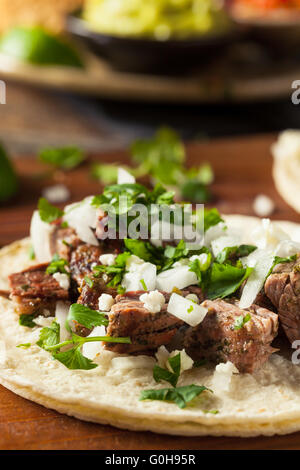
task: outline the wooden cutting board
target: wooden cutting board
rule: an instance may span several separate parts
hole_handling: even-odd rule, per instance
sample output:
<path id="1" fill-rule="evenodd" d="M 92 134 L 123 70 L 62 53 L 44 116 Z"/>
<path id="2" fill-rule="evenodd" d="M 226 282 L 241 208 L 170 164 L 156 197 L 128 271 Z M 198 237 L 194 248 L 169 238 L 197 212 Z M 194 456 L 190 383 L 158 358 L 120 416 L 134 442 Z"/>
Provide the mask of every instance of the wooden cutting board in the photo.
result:
<path id="1" fill-rule="evenodd" d="M 65 416 L 19 397 L 11 392 L 0 386 L 0 449 L 75 449 L 86 450 L 103 449 L 126 450 L 149 449 L 191 449 L 300 449 L 300 433 L 284 436 L 245 439 L 229 438 L 164 436 L 147 432 L 132 432 L 111 427 L 87 423 Z M 276 136 L 263 136 L 190 143 L 188 147 L 189 164 L 198 164 L 202 162 L 210 162 L 214 169 L 216 178 L 212 188 L 214 196 L 213 205 L 217 206 L 223 213 L 237 213 L 254 215 L 252 208 L 253 198 L 260 193 L 269 195 L 275 202 L 276 210 L 271 218 L 300 222 L 300 216 L 287 206 L 276 192 L 271 175 L 272 160 L 269 149 Z M 33 158 L 16 160 L 16 166 L 20 175 L 21 189 L 19 196 L 8 206 L 0 207 L 0 247 L 28 235 L 30 217 L 43 187 L 51 182 L 40 177 L 45 168 Z M 128 155 L 118 152 L 91 156 L 89 162 L 68 174 L 56 173 L 56 180 L 64 182 L 70 189 L 72 201 L 100 191 L 100 185 L 89 177 L 90 161 L 112 162 L 117 161 L 123 163 L 128 162 Z"/>

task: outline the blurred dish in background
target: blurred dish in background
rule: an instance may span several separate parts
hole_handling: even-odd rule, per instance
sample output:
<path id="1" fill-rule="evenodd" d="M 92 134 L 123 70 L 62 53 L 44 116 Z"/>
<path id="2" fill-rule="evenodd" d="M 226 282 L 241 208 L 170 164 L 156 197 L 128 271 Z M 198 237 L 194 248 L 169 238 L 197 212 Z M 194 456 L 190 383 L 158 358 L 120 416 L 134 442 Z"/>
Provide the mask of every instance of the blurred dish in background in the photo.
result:
<path id="1" fill-rule="evenodd" d="M 210 34 L 221 34 L 231 29 L 231 22 L 224 8 L 224 0 L 146 0 L 126 0 L 126 2 L 111 0 L 85 0 L 82 12 L 82 16 L 91 30 L 104 34 L 125 37 L 145 37 L 163 41 L 170 39 L 185 39 Z"/>
<path id="2" fill-rule="evenodd" d="M 224 52 L 224 49 L 240 37 L 240 31 L 231 21 L 226 11 L 222 0 L 150 0 L 146 3 L 141 0 L 130 0 L 126 2 L 115 2 L 111 0 L 86 0 L 82 11 L 70 16 L 67 23 L 68 30 L 77 37 L 84 39 L 96 54 L 108 59 L 115 68 L 126 71 L 162 74 L 171 73 L 181 74 L 193 68 L 202 66 Z"/>

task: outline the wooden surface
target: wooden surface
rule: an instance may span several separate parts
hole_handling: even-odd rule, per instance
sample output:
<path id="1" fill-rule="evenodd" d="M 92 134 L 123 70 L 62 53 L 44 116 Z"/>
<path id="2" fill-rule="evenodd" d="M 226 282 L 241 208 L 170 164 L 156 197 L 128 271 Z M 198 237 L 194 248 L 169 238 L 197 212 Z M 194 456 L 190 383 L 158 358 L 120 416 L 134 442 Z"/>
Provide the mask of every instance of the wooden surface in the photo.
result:
<path id="1" fill-rule="evenodd" d="M 0 449 L 130 449 L 265 449 L 300 449 L 300 433 L 290 435 L 265 438 L 240 439 L 234 438 L 188 437 L 164 436 L 146 432 L 142 433 L 129 432 L 110 427 L 87 423 L 62 415 L 19 397 L 0 386 Z M 212 189 L 214 194 L 214 203 L 223 213 L 232 213 L 253 214 L 252 208 L 253 198 L 258 194 L 263 193 L 269 195 L 276 202 L 276 210 L 272 218 L 289 220 L 300 222 L 300 216 L 287 206 L 277 193 L 272 182 L 271 171 L 272 160 L 269 151 L 270 144 L 274 141 L 275 136 L 262 136 L 248 138 L 230 139 L 201 143 L 188 144 L 189 163 L 194 164 L 209 160 L 214 167 L 216 179 Z M 0 207 L 0 247 L 27 235 L 32 212 L 43 187 L 52 181 L 39 178 L 45 167 L 37 163 L 34 158 L 16 160 L 21 182 L 21 190 L 19 196 L 8 206 Z M 83 166 L 65 175 L 58 173 L 56 179 L 63 182 L 70 188 L 73 200 L 77 200 L 87 195 L 99 192 L 100 188 L 99 184 L 89 178 L 89 162 Z M 111 153 L 104 155 L 90 157 L 94 160 L 126 162 L 126 153 Z"/>

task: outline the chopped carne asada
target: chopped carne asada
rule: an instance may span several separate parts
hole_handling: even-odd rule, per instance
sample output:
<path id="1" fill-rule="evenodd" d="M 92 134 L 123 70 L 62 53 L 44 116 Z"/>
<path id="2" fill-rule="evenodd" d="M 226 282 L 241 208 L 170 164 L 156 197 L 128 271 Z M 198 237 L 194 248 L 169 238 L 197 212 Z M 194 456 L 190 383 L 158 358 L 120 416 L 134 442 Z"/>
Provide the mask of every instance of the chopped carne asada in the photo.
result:
<path id="1" fill-rule="evenodd" d="M 78 303 L 79 303 L 88 307 L 95 310 L 98 310 L 99 297 L 104 293 L 112 295 L 115 298 L 117 294 L 117 290 L 113 288 L 108 287 L 106 282 L 105 284 L 103 278 L 96 278 L 90 277 L 91 285 L 84 282 L 81 289 L 81 293 L 78 299 Z"/>
<path id="2" fill-rule="evenodd" d="M 288 338 L 291 343 L 296 340 L 300 340 L 300 254 L 294 262 L 278 264 L 266 281 L 264 288 L 266 295 L 278 310 L 279 319 Z"/>
<path id="3" fill-rule="evenodd" d="M 235 302 L 231 303 L 218 299 L 213 301 L 209 300 L 204 301 L 202 305 L 208 309 L 208 313 L 202 323 L 187 330 L 184 341 L 184 346 L 188 354 L 195 360 L 200 360 L 204 359 L 216 363 L 231 361 L 237 367 L 240 372 L 247 372 L 251 373 L 262 365 L 275 350 L 270 345 L 277 334 L 278 326 L 278 316 L 274 313 L 264 308 L 254 305 L 250 308 L 245 310 L 240 309 Z M 239 323 L 239 319 L 243 320 L 250 313 L 249 320 Z"/>
<path id="4" fill-rule="evenodd" d="M 74 250 L 82 243 L 78 237 L 74 229 L 70 227 L 62 228 L 61 225 L 57 225 L 53 231 L 50 236 L 50 250 L 53 257 L 56 254 L 58 254 L 60 258 L 67 259 L 65 260 L 70 261 L 72 251 Z"/>
<path id="5" fill-rule="evenodd" d="M 43 314 L 45 310 L 49 311 L 51 315 L 55 312 L 56 302 L 60 300 L 65 301 L 69 299 L 69 294 L 68 290 L 61 288 L 59 284 L 52 275 L 46 273 L 46 270 L 49 264 L 42 264 L 40 265 L 34 266 L 24 271 L 9 276 L 11 291 L 10 297 L 15 304 L 18 314 Z"/>
<path id="6" fill-rule="evenodd" d="M 115 344 L 111 343 L 105 345 L 106 349 L 120 353 L 154 352 L 160 345 L 168 345 L 178 330 L 184 323 L 174 316 L 167 313 L 167 303 L 163 306 L 160 312 L 154 314 L 148 311 L 144 306 L 143 302 L 136 300 L 131 300 L 138 298 L 144 291 L 138 292 L 126 293 L 124 296 L 118 295 L 109 315 L 109 324 L 107 330 L 108 336 L 130 336 L 131 340 L 131 344 Z"/>
<path id="7" fill-rule="evenodd" d="M 99 247 L 85 244 L 79 246 L 72 252 L 71 256 L 70 265 L 70 269 L 73 279 L 81 286 L 84 280 L 85 276 L 90 276 L 93 271 L 93 267 L 100 263 L 99 258 L 102 253 L 100 246 Z"/>

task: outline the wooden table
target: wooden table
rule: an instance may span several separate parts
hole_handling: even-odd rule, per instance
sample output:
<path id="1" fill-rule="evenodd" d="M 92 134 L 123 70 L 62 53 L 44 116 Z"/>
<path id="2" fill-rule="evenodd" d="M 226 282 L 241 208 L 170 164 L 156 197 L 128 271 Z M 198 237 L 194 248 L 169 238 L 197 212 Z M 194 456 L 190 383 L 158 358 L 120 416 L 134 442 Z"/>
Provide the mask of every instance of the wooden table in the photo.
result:
<path id="1" fill-rule="evenodd" d="M 246 439 L 201 437 L 197 438 L 187 438 L 172 436 L 164 436 L 146 432 L 135 433 L 110 427 L 86 423 L 60 414 L 24 399 L 0 387 L 0 449 L 126 449 L 130 450 L 145 449 L 300 449 L 300 433 L 284 436 Z M 230 139 L 201 143 L 192 143 L 188 145 L 189 164 L 193 164 L 208 161 L 213 165 L 216 177 L 212 190 L 214 194 L 214 203 L 223 213 L 238 213 L 254 215 L 252 208 L 253 198 L 258 194 L 263 193 L 268 195 L 276 202 L 276 210 L 272 218 L 289 220 L 300 222 L 300 216 L 287 206 L 277 193 L 272 181 L 271 170 L 272 161 L 269 149 L 276 136 L 267 135 L 258 137 Z M 30 218 L 42 188 L 50 182 L 37 176 L 45 169 L 32 158 L 16 160 L 16 164 L 21 180 L 21 194 L 8 206 L 0 208 L 0 247 L 28 234 Z M 89 178 L 89 162 L 85 165 L 65 175 L 57 174 L 56 178 L 63 181 L 71 190 L 72 200 L 77 200 L 87 195 L 100 192 L 99 183 Z M 127 155 L 121 152 L 91 156 L 91 160 L 127 162 Z"/>

